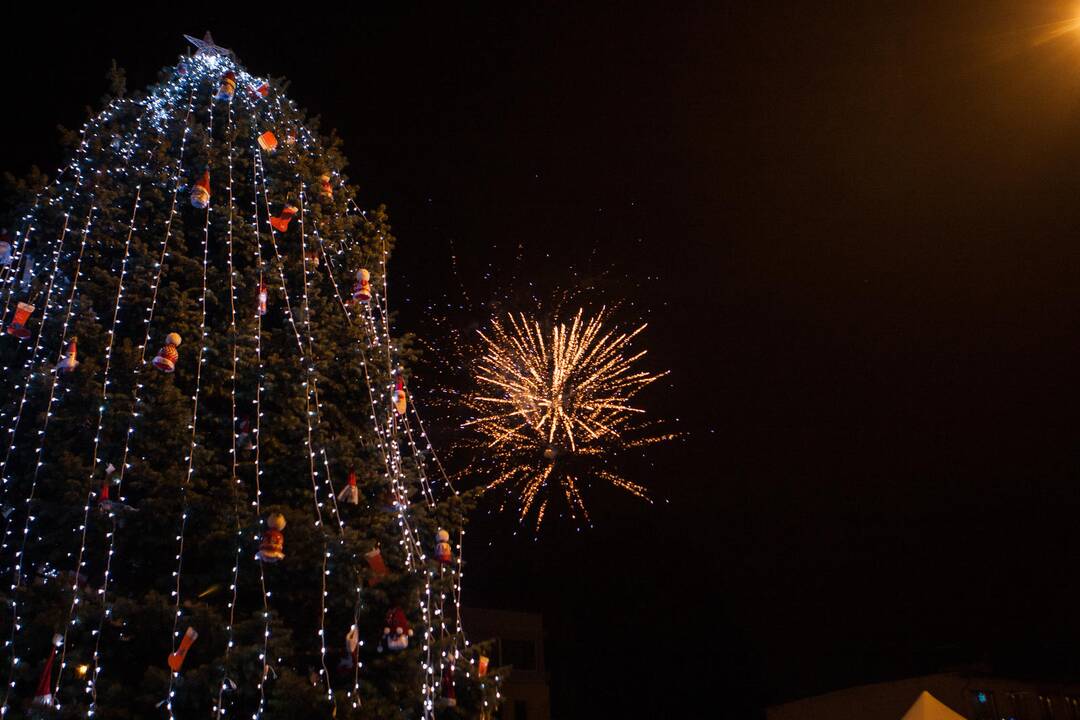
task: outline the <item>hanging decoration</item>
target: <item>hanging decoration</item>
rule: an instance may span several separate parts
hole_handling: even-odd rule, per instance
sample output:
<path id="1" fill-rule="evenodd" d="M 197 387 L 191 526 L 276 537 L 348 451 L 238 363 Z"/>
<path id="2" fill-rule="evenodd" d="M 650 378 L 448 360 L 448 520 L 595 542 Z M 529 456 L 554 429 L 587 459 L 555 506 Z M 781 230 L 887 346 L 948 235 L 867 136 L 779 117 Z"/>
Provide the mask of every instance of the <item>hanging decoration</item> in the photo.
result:
<path id="1" fill-rule="evenodd" d="M 450 564 L 452 561 L 452 552 L 449 533 L 443 529 L 438 529 L 436 536 L 435 551 L 434 556 L 436 561 L 442 564 Z"/>
<path id="2" fill-rule="evenodd" d="M 78 366 L 79 362 L 77 359 L 77 337 L 72 337 L 69 343 L 67 351 L 61 358 L 57 366 L 58 373 L 70 373 Z"/>
<path id="3" fill-rule="evenodd" d="M 179 334 L 172 332 L 167 335 L 165 339 L 165 345 L 160 349 L 158 354 L 152 361 L 153 366 L 163 372 L 170 373 L 174 372 L 176 363 L 179 357 L 177 347 L 181 344 L 182 340 Z"/>
<path id="4" fill-rule="evenodd" d="M 0 266 L 9 267 L 12 262 L 12 247 L 10 242 L 6 239 L 7 237 L 6 232 L 0 240 Z"/>
<path id="5" fill-rule="evenodd" d="M 354 505 L 359 504 L 359 489 L 357 485 L 357 477 L 355 471 L 351 470 L 348 476 L 347 485 L 342 489 L 338 495 L 338 499 L 343 502 Z"/>
<path id="6" fill-rule="evenodd" d="M 53 707 L 55 703 L 52 674 L 57 651 L 63 644 L 63 635 L 54 633 L 49 654 L 39 680 L 33 701 L 34 705 L 45 707 Z"/>
<path id="7" fill-rule="evenodd" d="M 216 97 L 217 100 L 232 101 L 236 87 L 236 77 L 234 72 L 230 70 L 225 73 L 221 81 Z"/>
<path id="8" fill-rule="evenodd" d="M 257 556 L 259 560 L 272 563 L 284 559 L 284 536 L 283 531 L 286 525 L 285 516 L 279 513 L 272 513 L 266 520 L 267 528 L 264 532 Z"/>
<path id="9" fill-rule="evenodd" d="M 272 227 L 277 231 L 281 233 L 287 232 L 290 222 L 297 213 L 298 209 L 290 203 L 286 203 L 277 216 L 271 217 L 269 221 Z"/>
<path id="10" fill-rule="evenodd" d="M 258 301 L 257 312 L 259 316 L 265 316 L 267 312 L 268 294 L 268 289 L 265 282 L 260 281 L 258 291 Z"/>
<path id="11" fill-rule="evenodd" d="M 195 208 L 204 209 L 208 207 L 211 198 L 210 185 L 210 173 L 207 169 L 202 176 L 195 184 L 191 193 L 191 203 Z"/>
<path id="12" fill-rule="evenodd" d="M 198 637 L 198 633 L 194 628 L 189 626 L 186 630 L 178 648 L 168 656 L 168 665 L 173 673 L 179 673 L 185 660 L 187 654 L 195 641 Z"/>
<path id="13" fill-rule="evenodd" d="M 396 380 L 395 387 L 392 397 L 392 402 L 398 415 L 405 415 L 407 404 L 406 392 L 403 377 L 399 374 Z"/>
<path id="14" fill-rule="evenodd" d="M 261 149 L 266 152 L 272 152 L 276 150 L 278 142 L 273 132 L 267 131 L 258 136 L 257 141 Z"/>
<path id="15" fill-rule="evenodd" d="M 371 299 L 370 274 L 368 270 L 363 268 L 357 271 L 356 276 L 357 281 L 353 289 L 353 300 L 359 302 L 367 302 Z"/>
<path id="16" fill-rule="evenodd" d="M 30 316 L 35 310 L 35 306 L 25 302 L 18 302 L 15 313 L 11 323 L 5 331 L 21 340 L 27 339 L 31 336 L 31 332 L 26 327 L 26 323 Z"/>
<path id="17" fill-rule="evenodd" d="M 320 178 L 320 196 L 327 201 L 333 201 L 333 193 L 330 181 L 330 176 L 327 174 L 323 174 Z"/>
<path id="18" fill-rule="evenodd" d="M 409 639 L 413 635 L 413 631 L 403 610 L 399 606 L 390 610 L 386 616 L 383 634 L 383 645 L 387 650 L 398 651 L 408 649 Z"/>
<path id="19" fill-rule="evenodd" d="M 365 554 L 365 559 L 371 571 L 371 578 L 369 582 L 372 586 L 376 585 L 389 574 L 389 570 L 378 547 Z"/>

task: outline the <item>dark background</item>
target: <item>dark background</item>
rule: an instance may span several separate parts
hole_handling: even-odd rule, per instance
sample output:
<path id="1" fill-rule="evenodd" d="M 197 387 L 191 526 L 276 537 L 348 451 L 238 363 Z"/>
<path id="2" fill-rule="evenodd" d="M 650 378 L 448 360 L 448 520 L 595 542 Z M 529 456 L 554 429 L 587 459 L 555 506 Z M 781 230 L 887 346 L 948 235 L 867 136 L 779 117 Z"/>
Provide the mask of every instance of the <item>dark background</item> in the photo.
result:
<path id="1" fill-rule="evenodd" d="M 703 700 L 715 716 L 749 717 L 769 703 L 856 683 L 978 661 L 1004 672 L 1053 676 L 1077 672 L 1080 527 L 1077 476 L 1080 241 L 1080 33 L 1046 36 L 1078 9 L 1068 2 L 714 3 L 642 11 L 629 5 L 381 10 L 310 6 L 222 15 L 213 8 L 173 7 L 166 13 L 57 11 L 22 20 L 6 34 L 6 124 L 0 167 L 22 174 L 34 162 L 50 172 L 61 160 L 55 125 L 78 126 L 102 92 L 109 61 L 115 57 L 140 89 L 207 27 L 254 72 L 289 76 L 291 96 L 341 133 L 364 203 L 388 203 L 399 240 L 391 277 L 402 326 L 439 337 L 429 311 L 459 301 L 462 284 L 479 307 L 521 282 L 556 291 L 596 272 L 598 301 L 622 301 L 624 318 L 648 317 L 649 367 L 673 372 L 647 399 L 651 411 L 676 421 L 688 438 L 652 454 L 632 471 L 663 498 L 655 507 L 603 492 L 595 497 L 596 528 L 579 533 L 560 525 L 537 542 L 482 521 L 469 537 L 465 604 L 543 611 L 555 717 L 663 717 Z"/>

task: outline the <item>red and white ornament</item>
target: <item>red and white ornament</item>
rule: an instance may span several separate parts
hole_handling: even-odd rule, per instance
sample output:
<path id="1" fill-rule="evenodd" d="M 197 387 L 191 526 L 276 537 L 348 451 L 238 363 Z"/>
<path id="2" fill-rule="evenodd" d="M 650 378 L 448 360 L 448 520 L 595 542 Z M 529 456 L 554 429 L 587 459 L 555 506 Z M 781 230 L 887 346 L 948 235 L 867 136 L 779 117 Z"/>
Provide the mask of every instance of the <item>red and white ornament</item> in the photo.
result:
<path id="1" fill-rule="evenodd" d="M 252 98 L 258 100 L 258 99 L 267 97 L 269 92 L 269 87 L 268 83 L 264 82 L 259 85 L 260 86 L 250 88 Z"/>
<path id="2" fill-rule="evenodd" d="M 33 701 L 34 705 L 49 707 L 55 706 L 55 698 L 53 692 L 52 673 L 57 651 L 63 644 L 63 636 L 59 634 L 54 634 L 49 655 L 40 677 Z"/>
<path id="3" fill-rule="evenodd" d="M 269 221 L 272 227 L 279 232 L 284 233 L 288 230 L 289 224 L 298 211 L 296 207 L 290 203 L 286 203 L 277 216 L 272 216 Z"/>
<path id="4" fill-rule="evenodd" d="M 188 652 L 198 636 L 197 632 L 194 628 L 189 626 L 186 631 L 177 650 L 169 655 L 167 661 L 169 666 L 173 673 L 179 673 Z"/>
<path id="5" fill-rule="evenodd" d="M 284 536 L 282 532 L 286 525 L 286 521 L 283 515 L 279 513 L 274 513 L 269 516 L 266 521 L 268 528 L 264 533 L 257 556 L 259 560 L 266 562 L 277 562 L 285 557 L 283 550 L 284 544 Z"/>
<path id="6" fill-rule="evenodd" d="M 209 170 L 206 170 L 201 178 L 194 185 L 190 198 L 193 206 L 200 209 L 205 209 L 209 204 L 211 196 L 210 187 L 210 175 Z"/>
<path id="7" fill-rule="evenodd" d="M 339 492 L 338 497 L 339 500 L 346 503 L 356 505 L 359 503 L 359 490 L 357 484 L 357 477 L 355 471 L 351 470 L 348 476 L 348 481 L 346 486 Z"/>
<path id="8" fill-rule="evenodd" d="M 170 373 L 174 372 L 176 363 L 179 357 L 177 348 L 182 342 L 181 336 L 174 332 L 168 334 L 165 339 L 165 344 L 152 361 L 155 368 L 163 372 Z"/>
<path id="9" fill-rule="evenodd" d="M 360 302 L 367 302 L 371 299 L 370 278 L 370 274 L 368 270 L 362 268 L 357 271 L 356 275 L 357 281 L 353 289 L 353 300 Z"/>
<path id="10" fill-rule="evenodd" d="M 408 648 L 409 638 L 414 635 L 403 609 L 396 607 L 387 612 L 383 634 L 383 643 L 388 650 L 400 651 Z"/>
<path id="11" fill-rule="evenodd" d="M 66 373 L 72 372 L 77 367 L 79 363 L 77 359 L 77 337 L 72 337 L 69 343 L 68 348 L 66 353 L 62 355 L 57 365 L 57 372 Z"/>
<path id="12" fill-rule="evenodd" d="M 26 323 L 35 309 L 34 305 L 23 302 L 19 302 L 16 307 L 15 313 L 11 323 L 7 328 L 6 332 L 22 340 L 28 339 L 32 334 L 26 326 Z"/>

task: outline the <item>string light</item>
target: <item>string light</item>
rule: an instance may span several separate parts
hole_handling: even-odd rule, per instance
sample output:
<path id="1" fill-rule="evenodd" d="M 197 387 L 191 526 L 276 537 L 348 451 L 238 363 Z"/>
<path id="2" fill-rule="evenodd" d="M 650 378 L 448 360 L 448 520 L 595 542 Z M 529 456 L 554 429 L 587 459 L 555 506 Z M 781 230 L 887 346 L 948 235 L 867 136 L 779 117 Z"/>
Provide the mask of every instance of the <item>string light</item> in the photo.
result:
<path id="1" fill-rule="evenodd" d="M 173 654 L 177 649 L 177 643 L 180 636 L 179 623 L 181 615 L 181 583 L 186 530 L 189 513 L 188 489 L 195 469 L 202 371 L 207 349 L 207 281 L 209 257 L 209 233 L 213 203 L 207 202 L 202 237 L 202 276 L 199 302 L 200 308 L 199 334 L 195 376 L 195 385 L 192 397 L 192 412 L 190 424 L 190 439 L 184 480 L 180 483 L 181 515 L 178 536 L 178 548 L 176 556 L 175 585 L 172 595 L 174 599 L 173 638 Z M 208 115 L 206 138 L 208 158 L 213 135 L 214 106 L 215 96 L 211 90 L 207 111 Z M 170 672 L 166 708 L 170 718 L 174 718 L 172 702 L 176 677 L 179 671 Z M 207 173 L 211 169 L 208 160 Z"/>

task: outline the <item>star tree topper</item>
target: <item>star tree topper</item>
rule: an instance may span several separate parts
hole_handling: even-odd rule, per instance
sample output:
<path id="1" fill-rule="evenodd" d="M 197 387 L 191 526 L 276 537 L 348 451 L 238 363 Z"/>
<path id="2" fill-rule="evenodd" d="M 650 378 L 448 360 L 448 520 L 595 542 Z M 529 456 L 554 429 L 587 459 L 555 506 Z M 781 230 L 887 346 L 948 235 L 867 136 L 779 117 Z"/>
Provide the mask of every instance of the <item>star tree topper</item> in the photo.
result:
<path id="1" fill-rule="evenodd" d="M 186 34 L 182 36 L 196 48 L 195 56 L 224 56 L 235 60 L 235 56 L 232 50 L 218 46 L 214 42 L 210 32 L 207 30 L 202 41 Z"/>

